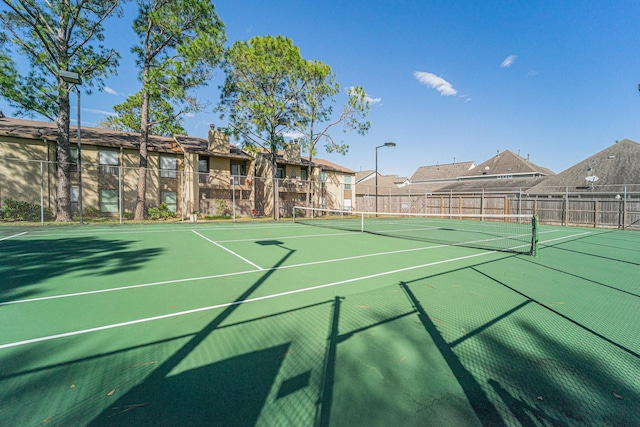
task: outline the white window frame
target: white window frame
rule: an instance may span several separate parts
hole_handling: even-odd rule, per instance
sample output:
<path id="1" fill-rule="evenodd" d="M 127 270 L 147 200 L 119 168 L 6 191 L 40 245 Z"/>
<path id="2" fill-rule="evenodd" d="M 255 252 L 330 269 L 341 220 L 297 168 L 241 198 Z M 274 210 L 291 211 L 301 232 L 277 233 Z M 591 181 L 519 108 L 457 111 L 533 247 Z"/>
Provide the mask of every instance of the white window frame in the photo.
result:
<path id="1" fill-rule="evenodd" d="M 351 178 L 353 178 L 349 175 L 345 175 L 344 178 L 344 190 L 351 190 L 351 184 L 352 186 Z"/>
<path id="2" fill-rule="evenodd" d="M 177 212 L 177 207 L 178 201 L 177 196 L 177 192 L 173 191 L 162 191 L 161 194 L 161 203 L 165 203 L 170 212 Z M 172 203 L 168 203 L 167 200 L 168 196 L 173 196 L 174 201 Z"/>
<path id="3" fill-rule="evenodd" d="M 100 199 L 99 201 L 100 205 L 100 211 L 107 213 L 115 213 L 119 212 L 119 202 L 118 198 L 119 198 L 117 189 L 102 189 L 99 191 Z M 105 202 L 105 199 L 110 199 L 109 203 Z M 111 195 L 107 198 L 106 196 L 108 192 Z M 112 200 L 115 199 L 115 206 Z"/>
<path id="4" fill-rule="evenodd" d="M 100 173 L 114 175 L 118 174 L 119 159 L 119 155 L 118 151 L 113 150 L 109 150 L 99 149 L 98 151 L 99 165 Z"/>
<path id="5" fill-rule="evenodd" d="M 165 155 L 160 155 L 159 161 L 160 165 L 160 177 L 165 178 L 176 178 L 177 174 L 176 175 L 177 167 L 177 157 L 173 156 Z"/>

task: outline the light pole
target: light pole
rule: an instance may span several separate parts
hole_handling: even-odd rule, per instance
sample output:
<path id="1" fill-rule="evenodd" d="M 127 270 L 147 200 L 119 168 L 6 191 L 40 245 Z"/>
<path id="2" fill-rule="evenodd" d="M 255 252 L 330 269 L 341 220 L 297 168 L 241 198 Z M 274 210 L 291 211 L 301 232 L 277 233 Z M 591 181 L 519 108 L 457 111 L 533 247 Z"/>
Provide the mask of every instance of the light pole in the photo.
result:
<path id="1" fill-rule="evenodd" d="M 81 85 L 81 80 L 78 73 L 66 71 L 59 71 L 59 75 L 62 80 L 73 85 L 77 93 L 77 163 L 78 185 L 78 207 L 80 224 L 83 224 L 82 193 L 82 180 L 81 157 L 81 118 L 80 105 L 81 97 L 78 85 Z"/>
<path id="2" fill-rule="evenodd" d="M 387 142 L 382 145 L 375 147 L 375 212 L 377 215 L 378 211 L 378 148 L 387 147 L 394 147 L 397 145 L 393 142 Z"/>

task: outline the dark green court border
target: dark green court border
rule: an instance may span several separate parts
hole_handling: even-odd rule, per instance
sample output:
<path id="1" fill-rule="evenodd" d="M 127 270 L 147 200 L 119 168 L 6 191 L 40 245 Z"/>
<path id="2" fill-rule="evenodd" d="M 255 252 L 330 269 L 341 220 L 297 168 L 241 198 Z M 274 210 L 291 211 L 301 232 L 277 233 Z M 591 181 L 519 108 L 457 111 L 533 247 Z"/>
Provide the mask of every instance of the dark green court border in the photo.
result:
<path id="1" fill-rule="evenodd" d="M 314 228 L 269 223 L 140 227 L 46 229 L 0 242 L 1 301 L 50 295 L 66 290 L 91 289 L 253 269 L 190 231 L 194 229 L 265 268 L 236 276 L 40 302 L 0 306 L 4 343 L 18 335 L 29 338 L 45 331 L 67 330 L 257 297 L 342 280 L 353 282 L 296 294 L 110 330 L 0 350 L 0 414 L 12 425 L 301 425 L 632 425 L 640 408 L 639 277 L 640 234 L 633 232 L 541 227 L 539 257 L 481 252 L 459 247 L 409 252 L 301 267 L 291 266 L 327 259 L 418 248 L 425 243 L 350 234 L 327 235 Z M 426 264 L 431 266 L 384 275 L 375 274 Z"/>

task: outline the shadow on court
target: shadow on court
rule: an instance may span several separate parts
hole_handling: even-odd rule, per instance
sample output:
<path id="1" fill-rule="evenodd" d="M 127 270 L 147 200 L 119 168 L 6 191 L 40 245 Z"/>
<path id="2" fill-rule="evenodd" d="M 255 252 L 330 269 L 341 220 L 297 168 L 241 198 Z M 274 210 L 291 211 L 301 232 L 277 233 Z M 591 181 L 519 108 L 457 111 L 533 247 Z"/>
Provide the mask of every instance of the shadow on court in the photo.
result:
<path id="1" fill-rule="evenodd" d="M 106 275 L 139 269 L 152 258 L 161 255 L 163 250 L 159 248 L 141 249 L 132 249 L 135 242 L 118 240 L 86 237 L 82 238 L 65 238 L 53 240 L 41 239 L 16 239 L 3 241 L 0 245 L 0 275 L 2 279 L 0 286 L 0 300 L 5 300 L 9 294 L 12 299 L 27 298 L 36 292 L 27 289 L 20 291 L 20 288 L 44 282 L 71 273 L 83 272 L 89 275 Z"/>
<path id="2" fill-rule="evenodd" d="M 166 338 L 84 358 L 64 358 L 64 350 L 93 342 L 95 352 L 104 344 L 105 335 L 18 349 L 1 362 L 14 372 L 1 374 L 2 396 L 10 401 L 15 419 L 0 411 L 20 426 L 37 405 L 50 405 L 53 413 L 64 404 L 50 424 L 75 425 L 205 425 L 217 426 L 290 425 L 340 426 L 345 425 L 525 425 L 633 425 L 640 406 L 637 400 L 640 371 L 638 354 L 616 345 L 614 340 L 547 306 L 533 295 L 510 284 L 505 265 L 521 268 L 514 255 L 398 282 L 397 278 L 381 285 L 334 289 L 325 293 L 298 294 L 294 307 L 278 308 L 279 298 L 260 303 L 265 315 L 256 315 L 255 306 L 241 303 L 257 295 L 260 287 L 288 278 L 277 271 L 294 252 L 275 240 L 258 243 L 275 251 L 285 251 L 275 266 L 265 271 L 211 321 L 210 312 L 201 312 L 199 327 L 185 326 L 189 331 Z M 69 393 L 69 378 L 80 371 L 88 377 L 98 377 L 91 393 L 66 402 L 61 396 Z M 64 361 L 42 366 L 45 351 Z M 176 324 L 160 323 L 141 330 L 146 331 Z M 42 384 L 64 384 L 65 390 L 56 390 Z M 531 274 L 532 290 L 537 276 Z M 113 384 L 105 388 L 105 377 Z M 19 388 L 11 382 L 23 380 Z M 117 331 L 107 337 L 119 338 Z M 22 364 L 33 368 L 20 370 Z"/>
<path id="3" fill-rule="evenodd" d="M 617 343 L 611 338 L 602 334 L 514 288 L 498 277 L 504 276 L 499 264 L 504 260 L 482 263 L 445 273 L 418 278 L 400 285 L 419 314 L 420 321 L 435 343 L 462 387 L 469 402 L 483 425 L 632 425 L 640 407 L 640 402 L 632 397 L 639 393 L 640 358 L 637 352 Z M 529 287 L 536 289 L 535 277 Z"/>
<path id="4" fill-rule="evenodd" d="M 192 338 L 159 366 L 140 384 L 136 386 L 91 422 L 91 426 L 114 425 L 194 425 L 227 426 L 255 425 L 288 348 L 289 344 L 282 344 L 227 359 L 176 375 L 171 375 L 172 371 L 230 317 L 233 312 L 276 272 L 276 268 L 284 264 L 295 251 L 285 248 L 280 241 L 265 241 L 258 244 L 286 249 L 286 253 L 272 268 L 267 270 L 261 277 Z"/>

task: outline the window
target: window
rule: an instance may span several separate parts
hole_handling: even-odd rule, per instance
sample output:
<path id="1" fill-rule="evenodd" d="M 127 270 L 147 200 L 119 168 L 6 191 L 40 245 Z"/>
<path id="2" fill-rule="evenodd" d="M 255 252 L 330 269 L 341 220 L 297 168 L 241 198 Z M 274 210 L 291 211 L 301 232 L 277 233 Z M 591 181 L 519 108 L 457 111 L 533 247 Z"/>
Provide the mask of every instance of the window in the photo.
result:
<path id="1" fill-rule="evenodd" d="M 176 178 L 177 162 L 176 157 L 163 155 L 160 155 L 160 177 L 167 178 Z"/>
<path id="2" fill-rule="evenodd" d="M 352 200 L 350 199 L 345 198 L 344 201 L 344 210 L 346 210 L 350 211 L 352 207 Z"/>
<path id="3" fill-rule="evenodd" d="M 78 152 L 77 148 L 70 148 L 70 172 L 77 172 L 77 168 Z"/>
<path id="4" fill-rule="evenodd" d="M 231 175 L 236 176 L 246 176 L 246 166 L 245 162 L 241 163 L 232 162 L 231 165 Z"/>
<path id="5" fill-rule="evenodd" d="M 323 183 L 326 182 L 326 172 L 323 171 L 321 174 L 321 180 Z"/>
<path id="6" fill-rule="evenodd" d="M 117 175 L 119 162 L 118 161 L 118 152 L 110 150 L 104 150 L 100 149 L 98 155 L 99 153 L 99 173 L 104 174 Z"/>
<path id="7" fill-rule="evenodd" d="M 351 190 L 351 178 L 352 178 L 349 174 L 348 176 L 344 176 L 344 189 L 347 190 Z"/>
<path id="8" fill-rule="evenodd" d="M 278 167 L 276 173 L 276 178 L 282 179 L 285 178 L 285 171 L 283 167 Z"/>
<path id="9" fill-rule="evenodd" d="M 198 162 L 199 182 L 200 183 L 207 183 L 208 181 L 208 172 L 209 174 L 208 165 L 208 158 L 206 157 L 204 158 L 200 158 Z"/>
<path id="10" fill-rule="evenodd" d="M 177 210 L 177 193 L 175 192 L 161 192 L 161 203 L 165 203 L 170 211 L 172 212 L 176 212 Z"/>
<path id="11" fill-rule="evenodd" d="M 102 189 L 104 190 L 100 190 L 100 211 L 102 212 L 113 213 L 118 212 L 118 190 L 106 190 Z"/>
<path id="12" fill-rule="evenodd" d="M 309 179 L 307 177 L 307 170 L 305 169 L 301 169 L 301 173 L 300 176 L 301 180 L 305 180 Z"/>
<path id="13" fill-rule="evenodd" d="M 79 187 L 70 187 L 70 199 L 72 212 L 78 212 L 78 205 L 79 191 Z"/>

